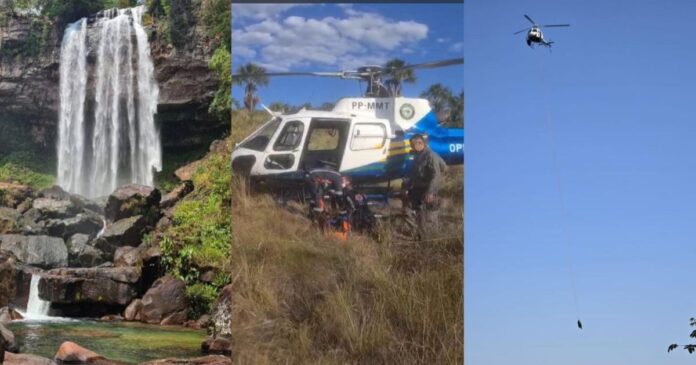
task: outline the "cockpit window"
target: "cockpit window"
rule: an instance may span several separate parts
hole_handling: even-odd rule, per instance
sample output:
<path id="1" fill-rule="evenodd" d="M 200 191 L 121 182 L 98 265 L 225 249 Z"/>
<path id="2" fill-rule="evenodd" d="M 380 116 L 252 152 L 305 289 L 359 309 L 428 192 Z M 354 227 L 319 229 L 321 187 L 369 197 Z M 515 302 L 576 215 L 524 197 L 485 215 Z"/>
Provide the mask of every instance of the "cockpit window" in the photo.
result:
<path id="1" fill-rule="evenodd" d="M 241 147 L 250 149 L 258 151 L 264 151 L 269 143 L 271 138 L 279 126 L 281 121 L 280 117 L 272 120 L 255 134 L 252 138 L 242 144 Z"/>
<path id="2" fill-rule="evenodd" d="M 274 151 L 285 151 L 292 150 L 298 146 L 301 142 L 304 130 L 304 124 L 299 121 L 291 121 L 286 124 L 283 129 L 281 133 L 277 139 L 274 145 Z"/>

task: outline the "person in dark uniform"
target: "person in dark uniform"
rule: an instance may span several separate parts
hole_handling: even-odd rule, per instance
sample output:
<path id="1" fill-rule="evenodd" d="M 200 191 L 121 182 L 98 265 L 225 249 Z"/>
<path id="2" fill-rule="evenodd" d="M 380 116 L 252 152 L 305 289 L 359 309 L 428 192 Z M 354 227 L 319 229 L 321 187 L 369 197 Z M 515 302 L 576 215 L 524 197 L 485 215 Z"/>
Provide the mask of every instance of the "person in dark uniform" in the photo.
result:
<path id="1" fill-rule="evenodd" d="M 425 137 L 420 134 L 414 134 L 410 140 L 411 148 L 414 155 L 412 167 L 406 187 L 411 210 L 409 213 L 409 224 L 412 228 L 416 228 L 416 235 L 417 239 L 421 240 L 430 233 L 431 229 L 439 229 L 438 208 L 438 198 L 437 196 L 442 184 L 442 174 L 446 171 L 447 167 L 442 158 L 428 147 Z"/>

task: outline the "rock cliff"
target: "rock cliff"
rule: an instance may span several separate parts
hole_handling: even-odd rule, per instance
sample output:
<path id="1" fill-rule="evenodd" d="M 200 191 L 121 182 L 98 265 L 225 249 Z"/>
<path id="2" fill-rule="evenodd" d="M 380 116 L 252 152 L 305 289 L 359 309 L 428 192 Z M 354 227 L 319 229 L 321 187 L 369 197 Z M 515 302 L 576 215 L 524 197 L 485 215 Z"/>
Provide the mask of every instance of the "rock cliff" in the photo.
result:
<path id="1" fill-rule="evenodd" d="M 61 42 L 65 26 L 41 16 L 0 13 L 0 157 L 21 150 L 29 150 L 55 160 L 57 134 L 60 104 L 59 95 L 59 67 Z M 229 121 L 219 121 L 208 113 L 208 106 L 214 95 L 218 81 L 214 73 L 209 70 L 208 63 L 216 44 L 206 36 L 203 26 L 193 15 L 183 31 L 185 35 L 175 48 L 165 35 L 165 25 L 155 17 L 146 14 L 151 49 L 156 75 L 160 90 L 157 119 L 161 131 L 162 145 L 165 150 L 171 149 L 184 150 L 206 146 L 229 128 Z M 201 2 L 191 1 L 193 14 L 197 14 Z"/>

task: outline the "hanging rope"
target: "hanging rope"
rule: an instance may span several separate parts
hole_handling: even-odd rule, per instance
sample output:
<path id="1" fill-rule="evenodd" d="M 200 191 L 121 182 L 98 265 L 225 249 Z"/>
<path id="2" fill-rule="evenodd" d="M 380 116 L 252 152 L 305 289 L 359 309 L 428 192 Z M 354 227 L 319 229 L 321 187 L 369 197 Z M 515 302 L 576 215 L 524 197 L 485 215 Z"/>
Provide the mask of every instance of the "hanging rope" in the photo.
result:
<path id="1" fill-rule="evenodd" d="M 576 287 L 574 270 L 572 256 L 572 241 L 568 226 L 568 217 L 565 203 L 565 199 L 558 163 L 558 157 L 556 139 L 556 130 L 553 117 L 551 113 L 550 92 L 550 86 L 545 74 L 545 70 L 540 59 L 546 55 L 540 55 L 536 63 L 539 70 L 539 78 L 541 81 L 544 94 L 545 124 L 548 133 L 557 193 L 559 201 L 562 234 L 562 238 L 565 244 L 566 252 L 566 259 L 571 285 L 577 319 L 577 325 L 579 329 L 583 328 L 581 320 Z M 541 54 L 541 52 L 536 53 Z"/>

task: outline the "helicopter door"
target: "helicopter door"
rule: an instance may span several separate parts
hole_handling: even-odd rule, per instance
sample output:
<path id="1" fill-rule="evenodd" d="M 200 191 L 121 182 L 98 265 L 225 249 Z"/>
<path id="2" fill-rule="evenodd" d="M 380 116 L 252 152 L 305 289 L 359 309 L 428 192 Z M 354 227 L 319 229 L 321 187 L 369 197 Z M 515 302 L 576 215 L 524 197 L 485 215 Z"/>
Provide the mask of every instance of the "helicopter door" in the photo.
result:
<path id="1" fill-rule="evenodd" d="M 307 171 L 318 168 L 339 171 L 342 169 L 341 163 L 344 153 L 350 124 L 350 120 L 340 119 L 320 119 L 312 119 L 304 146 L 304 150 L 301 163 L 302 168 Z"/>
<path id="2" fill-rule="evenodd" d="M 355 169 L 364 168 L 369 166 L 370 174 L 376 174 L 383 175 L 385 172 L 386 159 L 389 151 L 389 145 L 390 127 L 388 122 L 380 121 L 371 121 L 369 122 L 357 122 L 353 124 L 350 136 L 349 144 L 344 157 L 343 168 L 344 171 Z"/>
<path id="3" fill-rule="evenodd" d="M 296 120 L 287 122 L 283 127 L 266 157 L 263 166 L 264 170 L 270 173 L 278 173 L 296 169 L 298 164 L 300 152 L 300 147 L 305 128 L 303 122 Z"/>

